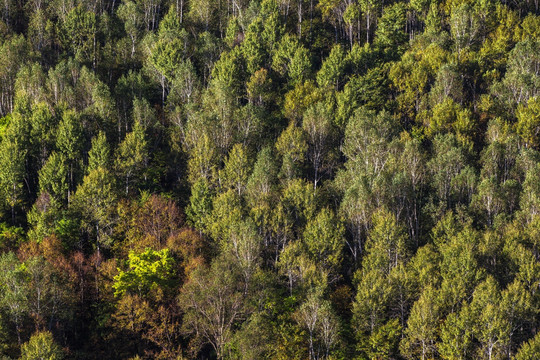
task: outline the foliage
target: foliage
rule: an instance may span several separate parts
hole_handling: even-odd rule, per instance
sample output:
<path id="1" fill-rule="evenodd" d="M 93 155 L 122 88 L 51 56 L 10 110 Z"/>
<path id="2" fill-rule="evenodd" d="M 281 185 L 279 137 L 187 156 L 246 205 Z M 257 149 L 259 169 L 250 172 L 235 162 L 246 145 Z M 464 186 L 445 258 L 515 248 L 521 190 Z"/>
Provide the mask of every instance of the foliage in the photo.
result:
<path id="1" fill-rule="evenodd" d="M 538 1 L 436 0 L 166 0 L 3 0 L 0 5 L 0 358 L 149 359 L 533 359 L 538 358 L 540 299 L 540 10 Z"/>

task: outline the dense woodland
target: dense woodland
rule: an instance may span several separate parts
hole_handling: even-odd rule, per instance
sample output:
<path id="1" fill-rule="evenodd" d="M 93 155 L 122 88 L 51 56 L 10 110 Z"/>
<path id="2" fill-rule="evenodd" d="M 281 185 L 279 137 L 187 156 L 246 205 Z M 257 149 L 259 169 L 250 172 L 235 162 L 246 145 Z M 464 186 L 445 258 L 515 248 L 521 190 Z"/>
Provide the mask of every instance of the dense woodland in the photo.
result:
<path id="1" fill-rule="evenodd" d="M 0 359 L 24 359 L 490 359 L 534 360 L 540 358 L 540 4 L 538 0 L 79 0 L 1 0 L 0 11 Z"/>

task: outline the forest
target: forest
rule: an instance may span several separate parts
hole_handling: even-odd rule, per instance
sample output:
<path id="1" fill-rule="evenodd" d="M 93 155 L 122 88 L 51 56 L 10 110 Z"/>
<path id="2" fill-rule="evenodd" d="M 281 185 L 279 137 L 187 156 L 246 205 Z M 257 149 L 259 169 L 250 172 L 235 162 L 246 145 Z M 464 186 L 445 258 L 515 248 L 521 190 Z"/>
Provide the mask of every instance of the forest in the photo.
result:
<path id="1" fill-rule="evenodd" d="M 96 359 L 381 360 L 438 359 L 539 360 L 540 348 L 540 0 L 0 0 L 0 360 Z"/>

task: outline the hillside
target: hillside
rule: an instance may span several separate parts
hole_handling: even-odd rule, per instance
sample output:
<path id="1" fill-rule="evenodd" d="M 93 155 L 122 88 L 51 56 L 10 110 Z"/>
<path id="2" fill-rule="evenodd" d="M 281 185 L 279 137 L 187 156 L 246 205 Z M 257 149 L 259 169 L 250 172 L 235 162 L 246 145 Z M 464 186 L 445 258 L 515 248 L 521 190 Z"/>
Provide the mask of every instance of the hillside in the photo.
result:
<path id="1" fill-rule="evenodd" d="M 0 5 L 0 359 L 300 359 L 490 359 L 534 360 L 540 358 L 540 2 L 536 0 L 53 0 L 3 0 Z"/>

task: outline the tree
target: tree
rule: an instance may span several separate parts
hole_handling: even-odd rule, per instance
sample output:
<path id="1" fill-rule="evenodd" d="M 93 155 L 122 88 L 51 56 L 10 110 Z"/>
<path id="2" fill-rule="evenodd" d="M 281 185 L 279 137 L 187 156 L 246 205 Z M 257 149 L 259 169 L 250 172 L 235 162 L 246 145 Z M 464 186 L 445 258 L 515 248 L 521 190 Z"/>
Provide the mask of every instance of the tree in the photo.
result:
<path id="1" fill-rule="evenodd" d="M 186 210 L 186 212 L 188 219 L 194 227 L 202 233 L 205 228 L 206 222 L 212 211 L 212 199 L 210 190 L 208 187 L 208 183 L 204 179 L 200 179 L 192 185 L 191 190 L 190 202 Z"/>
<path id="2" fill-rule="evenodd" d="M 205 30 L 209 30 L 210 26 L 214 26 L 217 19 L 221 15 L 217 4 L 212 1 L 206 0 L 199 0 L 197 1 L 189 2 L 189 16 L 195 23 L 203 25 Z M 235 11 L 239 11 L 236 8 Z"/>
<path id="3" fill-rule="evenodd" d="M 477 13 L 475 12 L 470 4 L 461 4 L 463 5 L 453 7 L 451 11 L 450 21 L 451 33 L 455 41 L 455 45 L 458 55 L 458 59 L 460 56 L 462 51 L 475 44 L 481 38 L 481 20 Z"/>
<path id="4" fill-rule="evenodd" d="M 30 229 L 27 234 L 29 239 L 33 241 L 40 241 L 56 233 L 58 222 L 66 219 L 62 207 L 63 203 L 61 201 L 57 200 L 46 191 L 40 193 L 38 197 L 27 215 L 27 219 Z"/>
<path id="5" fill-rule="evenodd" d="M 246 63 L 247 70 L 249 74 L 253 74 L 263 66 L 267 57 L 262 39 L 263 29 L 263 21 L 261 17 L 257 17 L 249 26 L 245 34 L 245 38 L 242 44 L 242 48 Z"/>
<path id="6" fill-rule="evenodd" d="M 71 10 L 63 20 L 60 35 L 60 39 L 63 46 L 71 51 L 77 61 L 84 63 L 90 63 L 94 69 L 97 64 L 99 47 L 98 38 L 98 19 L 94 12 L 85 10 L 81 4 Z"/>
<path id="7" fill-rule="evenodd" d="M 392 295 L 392 289 L 384 273 L 377 269 L 364 268 L 355 272 L 355 279 L 358 285 L 358 289 L 353 306 L 353 324 L 357 331 L 357 335 L 359 338 L 378 330 L 387 321 L 387 312 L 390 299 Z"/>
<path id="8" fill-rule="evenodd" d="M 23 35 L 14 36 L 3 42 L 0 51 L 1 56 L 0 67 L 0 78 L 1 82 L 0 89 L 1 96 L 0 103 L 0 115 L 4 116 L 14 110 L 15 81 L 18 70 L 30 56 L 30 50 L 28 44 Z"/>
<path id="9" fill-rule="evenodd" d="M 34 321 L 36 329 L 41 330 L 46 329 L 50 330 L 54 327 L 60 328 L 63 322 L 67 323 L 72 320 L 71 311 L 72 300 L 70 284 L 67 280 L 67 274 L 63 273 L 66 269 L 65 268 L 54 268 L 50 261 L 41 255 L 36 255 L 30 257 L 24 261 L 22 267 L 25 273 L 25 278 L 28 288 L 27 299 L 29 315 Z M 56 258 L 51 261 L 61 261 L 60 256 L 57 252 Z M 48 245 L 52 243 L 47 241 L 43 241 L 44 245 Z"/>
<path id="10" fill-rule="evenodd" d="M 446 239 L 441 236 L 434 235 L 436 243 L 439 243 L 439 250 L 442 256 L 440 267 L 442 279 L 440 292 L 442 301 L 440 305 L 442 311 L 456 312 L 464 300 L 470 297 L 475 287 L 481 282 L 485 275 L 485 271 L 480 267 L 476 258 L 476 245 L 478 242 L 478 233 L 471 229 L 470 225 L 466 225 L 462 231 L 456 234 L 452 234 Z"/>
<path id="11" fill-rule="evenodd" d="M 361 11 L 365 17 L 366 35 L 366 42 L 369 43 L 371 42 L 371 30 L 372 26 L 375 22 L 377 17 L 377 3 L 373 0 L 360 0 L 358 3 Z"/>
<path id="12" fill-rule="evenodd" d="M 117 12 L 118 16 L 124 23 L 124 28 L 131 41 L 132 46 L 131 49 L 131 58 L 133 59 L 135 55 L 137 42 L 138 42 L 140 35 L 142 29 L 143 21 L 142 15 L 139 8 L 135 2 L 131 1 L 127 1 L 119 5 Z"/>
<path id="13" fill-rule="evenodd" d="M 293 86 L 307 79 L 311 71 L 311 61 L 309 57 L 309 52 L 301 45 L 296 37 L 285 34 L 281 39 L 272 57 L 272 69 L 277 72 L 283 77 L 287 77 L 292 85 Z"/>
<path id="14" fill-rule="evenodd" d="M 11 208 L 11 220 L 14 225 L 15 221 L 15 208 L 20 204 L 23 199 L 23 190 L 25 177 L 26 173 L 25 164 L 26 155 L 27 151 L 22 146 L 19 139 L 15 138 L 9 131 L 0 144 L 0 191 L 4 204 Z"/>
<path id="15" fill-rule="evenodd" d="M 307 144 L 305 140 L 304 134 L 301 128 L 295 126 L 294 122 L 290 122 L 289 126 L 282 132 L 276 143 L 276 148 L 278 152 L 282 157 L 282 163 L 281 174 L 285 179 L 290 180 L 301 174 L 301 166 L 305 160 L 305 154 L 307 150 Z"/>
<path id="16" fill-rule="evenodd" d="M 31 123 L 29 137 L 32 149 L 35 149 L 33 154 L 36 158 L 37 166 L 39 167 L 43 166 L 53 148 L 55 141 L 55 132 L 56 120 L 51 113 L 47 104 L 43 103 L 38 103 L 33 107 L 30 121 Z"/>
<path id="17" fill-rule="evenodd" d="M 0 305 L 6 309 L 15 327 L 19 346 L 22 342 L 21 339 L 22 325 L 28 310 L 28 285 L 25 278 L 24 269 L 19 261 L 11 251 L 0 255 L 0 272 L 2 294 L 0 298 Z"/>
<path id="18" fill-rule="evenodd" d="M 106 169 L 99 167 L 84 177 L 82 184 L 79 185 L 74 196 L 72 207 L 82 215 L 82 225 L 84 229 L 89 234 L 96 240 L 96 245 L 98 254 L 102 246 L 111 246 L 110 237 L 115 220 L 116 197 L 113 177 Z"/>
<path id="19" fill-rule="evenodd" d="M 55 342 L 51 333 L 47 331 L 44 331 L 33 334 L 29 341 L 23 344 L 21 348 L 21 360 L 33 360 L 37 359 L 44 360 L 60 360 L 64 358 L 64 355 L 61 348 Z"/>
<path id="20" fill-rule="evenodd" d="M 66 161 L 63 155 L 55 152 L 53 152 L 49 157 L 39 172 L 39 183 L 40 193 L 46 193 L 53 197 L 56 201 L 65 202 L 68 198 L 69 191 L 67 166 Z"/>
<path id="21" fill-rule="evenodd" d="M 420 358 L 423 360 L 430 358 L 435 355 L 438 332 L 440 315 L 436 291 L 431 286 L 427 286 L 423 291 L 418 301 L 414 303 L 407 323 L 407 327 L 404 332 L 405 336 L 400 344 L 401 351 L 408 359 Z"/>
<path id="22" fill-rule="evenodd" d="M 184 37 L 185 32 L 182 28 L 179 19 L 172 5 L 160 24 L 157 39 L 149 59 L 152 65 L 157 71 L 160 77 L 160 81 L 162 88 L 162 103 L 165 103 L 166 90 L 168 89 L 167 83 L 173 80 L 179 64 L 181 64 L 185 54 L 186 45 Z"/>
<path id="23" fill-rule="evenodd" d="M 88 162 L 87 173 L 100 168 L 108 169 L 110 165 L 110 148 L 105 134 L 102 130 L 91 140 L 91 147 L 88 154 Z"/>
<path id="24" fill-rule="evenodd" d="M 451 207 L 455 202 L 460 200 L 460 192 L 464 192 L 466 204 L 470 200 L 476 179 L 473 177 L 468 179 L 465 177 L 466 182 L 462 185 L 457 182 L 461 175 L 466 175 L 471 168 L 467 166 L 466 158 L 462 147 L 457 144 L 455 136 L 451 134 L 444 136 L 436 136 L 434 140 L 434 149 L 435 153 L 432 159 L 428 162 L 428 166 L 432 174 L 432 186 L 436 189 L 438 200 L 447 207 Z"/>
<path id="25" fill-rule="evenodd" d="M 278 168 L 273 153 L 273 149 L 269 146 L 262 148 L 259 152 L 248 181 L 246 190 L 247 192 L 247 199 L 252 208 L 262 204 L 265 201 L 269 200 L 274 193 L 276 181 L 277 180 Z"/>
<path id="26" fill-rule="evenodd" d="M 402 173 L 404 175 L 406 184 L 404 193 L 406 201 L 405 214 L 406 224 L 412 239 L 418 244 L 421 230 L 420 223 L 420 206 L 425 185 L 427 179 L 426 156 L 422 149 L 420 141 L 412 138 L 402 138 L 404 145 L 400 158 Z"/>
<path id="27" fill-rule="evenodd" d="M 452 313 L 447 316 L 441 328 L 441 339 L 440 344 L 438 347 L 439 352 L 444 359 L 466 359 L 472 354 L 473 330 L 473 326 L 474 322 L 472 312 L 469 305 L 465 304 L 461 309 L 459 313 Z"/>
<path id="28" fill-rule="evenodd" d="M 342 214 L 346 217 L 348 227 L 353 236 L 348 246 L 356 261 L 363 250 L 363 241 L 371 223 L 372 215 L 377 207 L 390 205 L 388 200 L 396 194 L 390 195 L 391 187 L 390 183 L 394 169 L 389 168 L 390 161 L 396 149 L 392 140 L 397 136 L 397 127 L 394 119 L 387 112 L 382 112 L 378 115 L 373 112 L 360 108 L 350 120 L 345 131 L 345 137 L 342 152 L 347 158 L 345 169 L 338 173 L 335 180 L 336 185 L 343 193 L 343 199 L 340 205 Z"/>
<path id="29" fill-rule="evenodd" d="M 216 353 L 217 359 L 223 359 L 226 355 L 226 346 L 232 339 L 234 328 L 238 321 L 249 312 L 246 300 L 245 287 L 239 269 L 232 260 L 217 257 L 209 267 L 201 267 L 194 271 L 191 277 L 183 287 L 178 299 L 179 306 L 185 312 L 183 329 L 188 334 L 193 334 L 197 340 L 210 344 Z"/>
<path id="30" fill-rule="evenodd" d="M 523 343 L 519 350 L 515 356 L 515 360 L 533 360 L 540 350 L 540 335 L 537 335 L 531 339 L 527 342 Z"/>
<path id="31" fill-rule="evenodd" d="M 314 186 L 316 189 L 321 177 L 325 174 L 330 174 L 335 164 L 337 155 L 332 149 L 336 136 L 336 132 L 332 122 L 332 118 L 329 108 L 323 103 L 319 102 L 305 112 L 302 127 L 306 135 L 308 146 L 307 156 L 312 165 L 314 173 L 313 178 Z"/>
<path id="32" fill-rule="evenodd" d="M 237 222 L 233 222 L 228 233 L 228 237 L 221 242 L 222 253 L 227 254 L 231 254 L 236 261 L 241 272 L 244 278 L 244 284 L 248 285 L 258 269 L 260 265 L 260 258 L 262 247 L 262 243 L 260 235 L 258 234 L 254 223 L 249 219 Z"/>
<path id="33" fill-rule="evenodd" d="M 116 169 L 120 177 L 124 179 L 125 187 L 125 195 L 128 196 L 130 189 L 130 185 L 134 185 L 136 190 L 141 184 L 141 180 L 146 178 L 144 171 L 148 161 L 148 155 L 147 142 L 145 136 L 145 132 L 141 123 L 135 120 L 133 131 L 127 134 L 124 140 L 119 144 L 115 164 Z"/>
<path id="34" fill-rule="evenodd" d="M 142 252 L 149 248 L 156 251 L 161 250 L 171 241 L 176 241 L 181 232 L 181 228 L 184 223 L 184 217 L 182 212 L 174 201 L 163 195 L 150 194 L 142 192 L 140 199 L 129 203 L 124 202 L 119 204 L 118 213 L 121 214 L 120 224 L 115 225 L 115 230 L 122 233 L 125 238 L 124 247 L 136 252 Z"/>
<path id="35" fill-rule="evenodd" d="M 500 309 L 504 318 L 508 323 L 508 339 L 506 352 L 513 351 L 516 344 L 521 343 L 525 343 L 525 339 L 530 338 L 530 331 L 532 324 L 530 320 L 535 317 L 533 315 L 536 310 L 531 292 L 527 290 L 525 284 L 519 280 L 515 280 L 511 283 L 501 293 Z"/>
<path id="36" fill-rule="evenodd" d="M 538 187 L 538 179 L 540 175 L 540 165 L 535 165 L 530 169 L 526 172 L 522 191 L 520 204 L 521 208 L 524 212 L 524 215 L 527 222 L 529 222 L 540 213 L 540 190 Z"/>
<path id="37" fill-rule="evenodd" d="M 245 192 L 250 172 L 250 164 L 245 147 L 240 144 L 235 144 L 229 153 L 229 157 L 226 159 L 224 167 L 222 171 L 220 171 L 220 181 L 222 188 L 235 190 L 240 197 Z"/>
<path id="38" fill-rule="evenodd" d="M 142 10 L 144 22 L 147 30 L 151 31 L 156 29 L 158 24 L 160 10 L 162 5 L 162 0 L 136 0 L 137 5 Z"/>
<path id="39" fill-rule="evenodd" d="M 492 277 L 488 277 L 485 281 L 478 285 L 474 292 L 471 306 L 475 319 L 473 330 L 476 338 L 480 343 L 481 347 L 478 354 L 482 358 L 490 360 L 502 355 L 504 347 L 509 340 L 509 324 L 500 307 L 501 296 L 496 282 Z"/>
<path id="40" fill-rule="evenodd" d="M 80 117 L 73 111 L 65 111 L 59 124 L 56 142 L 56 146 L 60 152 L 64 155 L 68 171 L 68 185 L 69 183 L 67 198 L 70 202 L 71 193 L 75 190 L 75 185 L 77 182 L 77 174 L 83 146 L 83 137 Z"/>
<path id="41" fill-rule="evenodd" d="M 363 268 L 368 269 L 375 269 L 389 275 L 391 270 L 408 259 L 409 255 L 408 242 L 405 233 L 404 228 L 399 224 L 391 213 L 384 209 L 380 209 L 373 214 L 372 227 L 365 245 L 366 254 L 363 260 Z"/>
<path id="42" fill-rule="evenodd" d="M 345 62 L 345 53 L 341 45 L 337 45 L 332 48 L 330 53 L 323 63 L 320 70 L 317 74 L 317 82 L 320 87 L 326 88 L 330 88 L 334 87 L 336 91 L 339 89 L 343 78 L 346 63 Z"/>
<path id="43" fill-rule="evenodd" d="M 128 271 L 119 270 L 119 274 L 115 276 L 113 287 L 115 291 L 115 296 L 123 296 L 126 292 L 138 294 L 140 296 L 151 293 L 158 287 L 166 288 L 171 287 L 175 276 L 175 262 L 168 249 L 157 251 L 147 248 L 144 252 L 140 253 L 130 252 L 128 256 Z"/>
<path id="44" fill-rule="evenodd" d="M 316 87 L 313 81 L 308 80 L 304 82 L 298 82 L 294 88 L 285 94 L 285 102 L 283 106 L 283 112 L 284 116 L 292 121 L 299 123 L 306 110 L 314 104 L 323 100 L 324 98 L 321 90 Z"/>
<path id="45" fill-rule="evenodd" d="M 335 277 L 342 260 L 342 255 L 344 244 L 345 227 L 330 209 L 324 208 L 310 221 L 306 225 L 303 235 L 303 240 L 306 245 L 308 253 L 314 262 L 320 267 Z"/>
<path id="46" fill-rule="evenodd" d="M 173 104 L 179 102 L 185 106 L 190 104 L 197 99 L 200 93 L 200 81 L 193 63 L 188 59 L 183 61 L 179 64 L 174 77 L 170 84 L 170 91 L 167 100 L 168 103 Z"/>
<path id="47" fill-rule="evenodd" d="M 321 293 L 315 290 L 309 294 L 306 300 L 302 303 L 297 311 L 294 315 L 295 319 L 301 327 L 307 329 L 308 333 L 309 355 L 309 359 L 328 359 L 333 349 L 338 341 L 339 333 L 339 325 L 337 317 L 332 311 L 330 303 L 324 299 Z"/>
<path id="48" fill-rule="evenodd" d="M 231 95 L 234 99 L 241 94 L 241 88 L 244 82 L 244 75 L 243 68 L 244 62 L 243 55 L 240 48 L 237 47 L 228 52 L 223 52 L 220 58 L 214 65 L 211 75 L 212 80 L 211 83 L 219 89 L 219 85 L 231 92 L 230 97 Z"/>
<path id="49" fill-rule="evenodd" d="M 527 105 L 521 104 L 518 106 L 517 113 L 518 122 L 517 123 L 517 133 L 521 136 L 527 147 L 532 147 L 530 146 L 538 147 L 540 144 L 537 139 L 540 132 L 540 98 L 537 96 L 528 98 Z"/>
<path id="50" fill-rule="evenodd" d="M 538 80 L 537 71 L 539 65 L 538 48 L 540 42 L 531 40 L 526 40 L 519 43 L 513 48 L 509 54 L 509 61 L 507 67 L 508 68 L 504 78 L 499 82 L 494 84 L 492 88 L 493 94 L 504 104 L 508 106 L 511 114 L 515 106 L 521 104 L 525 104 L 529 99 L 538 95 L 540 87 L 540 80 Z"/>
<path id="51" fill-rule="evenodd" d="M 369 357 L 374 359 L 383 358 L 391 358 L 398 354 L 397 348 L 398 348 L 401 330 L 402 330 L 397 319 L 391 319 L 372 333 L 367 340 L 367 345 L 364 344 L 365 340 L 360 343 L 357 348 L 362 350 Z"/>
<path id="52" fill-rule="evenodd" d="M 263 106 L 273 100 L 272 85 L 272 81 L 269 76 L 268 72 L 264 67 L 254 72 L 254 73 L 250 78 L 246 85 L 248 98 L 248 101 L 253 104 L 259 106 Z"/>
<path id="53" fill-rule="evenodd" d="M 385 49 L 389 54 L 390 58 L 400 56 L 404 49 L 404 46 L 407 40 L 407 34 L 405 33 L 406 13 L 406 8 L 404 3 L 397 3 L 396 4 L 386 7 L 377 23 L 377 28 L 375 34 L 375 44 Z"/>

